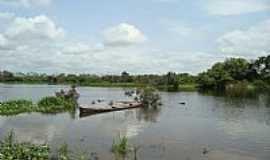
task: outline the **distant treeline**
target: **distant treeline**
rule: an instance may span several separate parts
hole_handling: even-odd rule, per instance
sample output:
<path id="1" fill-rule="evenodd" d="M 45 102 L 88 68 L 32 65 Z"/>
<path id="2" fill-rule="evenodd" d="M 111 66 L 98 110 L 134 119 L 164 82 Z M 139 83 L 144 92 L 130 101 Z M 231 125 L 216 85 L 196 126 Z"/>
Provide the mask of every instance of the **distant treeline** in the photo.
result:
<path id="1" fill-rule="evenodd" d="M 9 83 L 35 83 L 58 84 L 76 84 L 82 86 L 121 86 L 133 87 L 147 85 L 152 85 L 161 88 L 171 90 L 177 90 L 183 86 L 187 86 L 196 87 L 202 89 L 224 89 L 240 83 L 251 84 L 254 86 L 258 86 L 262 88 L 267 88 L 270 84 L 270 55 L 264 57 L 260 57 L 255 60 L 248 60 L 241 58 L 231 58 L 227 59 L 223 62 L 216 63 L 208 70 L 197 75 L 193 75 L 186 73 L 181 73 L 169 72 L 163 75 L 148 74 L 142 75 L 132 75 L 125 71 L 124 71 L 119 75 L 106 75 L 84 74 L 63 74 L 65 73 L 51 75 L 35 73 L 14 73 L 7 71 L 0 71 L 0 82 Z"/>

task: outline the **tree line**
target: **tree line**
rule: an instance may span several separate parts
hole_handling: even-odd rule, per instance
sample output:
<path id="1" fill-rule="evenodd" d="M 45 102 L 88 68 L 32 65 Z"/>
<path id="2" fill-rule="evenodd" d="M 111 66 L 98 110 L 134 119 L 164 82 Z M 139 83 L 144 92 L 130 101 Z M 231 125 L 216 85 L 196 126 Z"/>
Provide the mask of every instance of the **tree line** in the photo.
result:
<path id="1" fill-rule="evenodd" d="M 58 84 L 75 84 L 83 86 L 107 85 L 120 84 L 126 84 L 127 86 L 138 85 L 151 85 L 159 87 L 164 87 L 170 90 L 176 90 L 182 85 L 191 84 L 201 89 L 224 89 L 229 86 L 243 82 L 247 83 L 251 83 L 255 85 L 260 87 L 265 88 L 269 87 L 270 83 L 270 55 L 262 57 L 260 57 L 254 60 L 249 60 L 242 58 L 231 58 L 227 59 L 223 62 L 219 62 L 215 64 L 207 70 L 196 75 L 192 75 L 188 73 L 181 73 L 169 72 L 162 75 L 152 74 L 136 75 L 132 75 L 125 71 L 118 75 L 107 75 L 85 74 L 67 74 L 63 73 L 59 74 L 53 74 L 51 75 L 43 73 L 44 74 L 34 73 L 14 73 L 6 70 L 0 71 L 0 82 L 9 83 L 35 83 Z"/>

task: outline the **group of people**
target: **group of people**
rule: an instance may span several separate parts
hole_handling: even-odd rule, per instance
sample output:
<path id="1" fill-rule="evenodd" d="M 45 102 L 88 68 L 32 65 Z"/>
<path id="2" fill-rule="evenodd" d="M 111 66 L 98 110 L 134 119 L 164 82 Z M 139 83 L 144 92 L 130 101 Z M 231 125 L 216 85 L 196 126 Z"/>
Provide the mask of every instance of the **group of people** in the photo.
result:
<path id="1" fill-rule="evenodd" d="M 60 92 L 56 92 L 56 94 L 55 92 L 56 96 L 60 97 L 71 98 L 73 98 L 76 102 L 80 96 L 81 95 L 77 92 L 76 87 L 75 85 L 72 85 L 70 89 L 66 92 L 62 89 L 61 88 Z"/>

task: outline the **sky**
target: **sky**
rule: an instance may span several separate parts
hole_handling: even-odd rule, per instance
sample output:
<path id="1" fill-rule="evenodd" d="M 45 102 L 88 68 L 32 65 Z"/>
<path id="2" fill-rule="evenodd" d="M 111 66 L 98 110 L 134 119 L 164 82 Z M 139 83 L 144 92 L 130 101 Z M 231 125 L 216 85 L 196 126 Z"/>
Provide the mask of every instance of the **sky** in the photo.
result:
<path id="1" fill-rule="evenodd" d="M 105 0 L 78 0 L 74 1 L 54 0 L 0 0 L 0 70 L 8 70 L 16 72 L 62 73 L 120 74 L 123 70 L 133 74 L 163 74 L 169 71 L 196 74 L 208 68 L 215 63 L 230 57 L 239 57 L 251 59 L 270 54 L 270 0 L 115 0 L 111 1 Z"/>

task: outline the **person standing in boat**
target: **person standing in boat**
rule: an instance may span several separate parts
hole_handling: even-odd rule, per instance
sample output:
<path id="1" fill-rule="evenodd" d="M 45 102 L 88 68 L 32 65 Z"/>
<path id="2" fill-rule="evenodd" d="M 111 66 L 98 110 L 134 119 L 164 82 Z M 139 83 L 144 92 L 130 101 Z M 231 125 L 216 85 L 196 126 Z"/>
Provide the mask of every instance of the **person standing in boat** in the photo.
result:
<path id="1" fill-rule="evenodd" d="M 66 96 L 69 98 L 73 98 L 76 102 L 80 96 L 81 95 L 77 92 L 76 87 L 75 85 L 72 85 L 70 90 L 68 92 Z"/>

